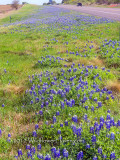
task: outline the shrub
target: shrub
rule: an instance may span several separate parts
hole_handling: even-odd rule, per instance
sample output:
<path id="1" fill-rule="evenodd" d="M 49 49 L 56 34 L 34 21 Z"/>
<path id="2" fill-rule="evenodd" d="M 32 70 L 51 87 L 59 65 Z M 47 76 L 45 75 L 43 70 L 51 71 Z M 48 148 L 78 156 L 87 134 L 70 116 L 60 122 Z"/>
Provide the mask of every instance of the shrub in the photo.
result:
<path id="1" fill-rule="evenodd" d="M 19 6 L 19 0 L 13 0 L 12 5 L 11 4 L 12 8 L 15 8 L 17 10 Z"/>

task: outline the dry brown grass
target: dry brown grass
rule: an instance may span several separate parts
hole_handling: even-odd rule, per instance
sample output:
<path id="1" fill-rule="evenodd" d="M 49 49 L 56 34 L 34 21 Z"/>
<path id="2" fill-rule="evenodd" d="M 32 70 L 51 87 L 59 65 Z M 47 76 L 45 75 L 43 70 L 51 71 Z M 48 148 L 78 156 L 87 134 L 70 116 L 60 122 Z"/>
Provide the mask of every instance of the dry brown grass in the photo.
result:
<path id="1" fill-rule="evenodd" d="M 56 50 L 57 54 L 58 52 L 61 53 L 66 53 L 66 49 L 67 51 L 66 46 L 62 45 L 55 45 L 52 47 Z"/>
<path id="2" fill-rule="evenodd" d="M 107 88 L 111 90 L 115 93 L 120 93 L 120 82 L 118 81 L 109 81 L 107 84 Z"/>
<path id="3" fill-rule="evenodd" d="M 77 40 L 73 40 L 73 44 L 74 44 L 79 47 L 79 46 L 82 47 L 82 48 L 86 46 L 86 43 L 88 44 L 88 43 L 81 40 L 79 39 L 75 39 Z M 96 42 L 92 41 L 94 42 L 89 44 L 92 45 L 93 45 L 96 50 L 97 48 L 98 50 L 99 46 Z M 81 50 L 81 49 L 80 48 L 80 50 Z"/>
<path id="4" fill-rule="evenodd" d="M 86 65 L 91 65 L 96 66 L 96 65 L 101 67 L 105 65 L 104 64 L 103 61 L 97 58 L 89 59 L 83 57 L 78 60 L 74 60 L 75 65 L 76 64 L 80 64 L 78 63 Z M 69 67 L 72 65 L 72 61 L 70 61 L 65 64 Z M 66 59 L 70 60 L 67 58 L 66 58 Z"/>
<path id="5" fill-rule="evenodd" d="M 4 89 L 5 92 L 11 93 L 11 92 L 15 94 L 20 94 L 24 92 L 25 91 L 25 87 L 21 86 L 17 86 L 12 84 L 8 85 L 6 85 L 6 87 Z"/>
<path id="6" fill-rule="evenodd" d="M 23 133 L 32 132 L 34 129 L 35 131 L 35 124 L 37 123 L 33 122 L 35 123 L 30 123 L 29 120 L 33 115 L 34 117 L 35 113 L 26 114 L 20 113 L 10 112 L 8 113 L 9 117 L 6 115 L 4 118 L 4 120 L 0 120 L 2 124 L 4 127 L 4 128 L 3 132 L 2 132 L 5 138 L 9 137 L 8 136 L 8 132 L 9 133 L 11 134 L 11 138 L 12 140 L 16 140 L 17 136 L 21 136 Z M 11 160 L 13 156 L 14 157 L 15 154 L 16 156 L 16 147 L 14 146 L 6 153 L 8 154 L 3 154 L 5 153 L 0 154 L 0 160 L 2 156 L 3 157 L 7 159 L 8 156 L 11 156 Z M 24 118 L 28 119 L 28 123 L 27 124 L 23 124 Z M 40 120 L 38 124 L 39 126 L 39 127 L 44 123 L 41 121 Z M 18 145 L 19 145 L 19 141 L 18 143 L 15 144 Z M 22 149 L 23 151 L 23 148 Z"/>
<path id="7" fill-rule="evenodd" d="M 104 66 L 104 62 L 101 60 L 97 58 L 92 58 L 94 59 L 91 59 L 89 63 L 93 65 L 97 65 L 101 67 Z"/>
<path id="8" fill-rule="evenodd" d="M 32 132 L 35 128 L 35 124 L 34 122 L 32 123 L 29 122 L 31 118 L 31 117 L 35 115 L 35 113 L 26 114 L 20 113 L 12 113 L 14 112 L 10 113 L 9 111 L 9 118 L 7 117 L 6 116 L 2 123 L 3 125 L 4 127 L 5 125 L 5 130 L 3 132 L 4 136 L 7 137 L 7 134 L 10 133 L 11 133 L 11 137 L 14 138 L 17 136 L 22 134 L 26 132 Z M 24 119 L 28 119 L 28 123 L 26 124 L 22 123 L 24 122 Z M 41 120 L 38 124 L 40 127 L 43 123 Z"/>

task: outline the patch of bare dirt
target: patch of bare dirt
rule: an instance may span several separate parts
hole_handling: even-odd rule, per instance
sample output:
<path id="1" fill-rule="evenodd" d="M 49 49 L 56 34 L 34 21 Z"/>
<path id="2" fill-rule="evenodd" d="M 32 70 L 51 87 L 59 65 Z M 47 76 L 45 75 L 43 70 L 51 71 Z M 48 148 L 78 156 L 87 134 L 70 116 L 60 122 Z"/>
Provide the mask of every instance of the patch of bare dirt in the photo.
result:
<path id="1" fill-rule="evenodd" d="M 11 5 L 0 5 L 0 19 L 4 18 L 12 14 L 12 13 L 16 10 L 12 8 Z M 22 5 L 19 5 L 18 9 L 22 7 Z"/>
<path id="2" fill-rule="evenodd" d="M 111 90 L 115 93 L 120 93 L 120 82 L 118 81 L 110 81 L 109 83 L 108 81 L 107 88 Z"/>
<path id="3" fill-rule="evenodd" d="M 86 58 L 80 58 L 79 60 L 75 60 L 74 63 L 76 64 L 80 64 L 78 63 L 86 65 L 91 65 L 96 66 L 96 65 L 101 67 L 105 65 L 104 64 L 103 61 L 97 58 L 90 59 L 90 60 Z M 66 64 L 69 68 L 72 64 L 72 60 L 73 62 L 72 58 L 69 58 L 70 59 L 67 58 L 65 59 L 68 59 L 68 61 Z"/>
<path id="4" fill-rule="evenodd" d="M 22 86 L 18 86 L 11 84 L 9 85 L 7 85 L 4 90 L 4 92 L 12 93 L 10 92 L 12 92 L 16 94 L 20 94 L 24 92 L 25 88 Z"/>

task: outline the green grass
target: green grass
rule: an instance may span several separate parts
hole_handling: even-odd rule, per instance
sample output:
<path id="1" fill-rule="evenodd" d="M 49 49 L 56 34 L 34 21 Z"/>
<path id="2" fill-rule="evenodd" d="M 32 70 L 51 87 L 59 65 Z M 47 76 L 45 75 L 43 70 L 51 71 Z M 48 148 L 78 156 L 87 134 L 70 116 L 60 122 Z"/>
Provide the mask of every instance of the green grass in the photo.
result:
<path id="1" fill-rule="evenodd" d="M 58 70 L 61 66 L 65 68 L 64 65 L 70 66 L 74 61 L 76 65 L 79 63 L 87 65 L 87 64 L 92 63 L 93 65 L 97 65 L 101 67 L 105 67 L 111 70 L 111 74 L 107 77 L 100 69 L 100 76 L 104 79 L 104 83 L 99 83 L 102 87 L 106 85 L 109 80 L 114 81 L 119 79 L 119 67 L 115 68 L 113 63 L 119 63 L 119 59 L 117 58 L 113 61 L 101 56 L 101 52 L 105 50 L 101 43 L 104 39 L 113 40 L 119 40 L 119 29 L 120 23 L 114 22 L 115 23 L 101 24 L 91 25 L 87 25 L 83 24 L 82 28 L 78 26 L 78 29 L 73 26 L 73 30 L 77 30 L 77 36 L 74 32 L 70 34 L 63 30 L 61 33 L 58 29 L 45 31 L 43 27 L 48 27 L 48 25 L 41 25 L 41 31 L 35 30 L 33 32 L 28 24 L 27 28 L 23 25 L 21 29 L 21 25 L 2 27 L 0 33 L 0 92 L 1 99 L 0 100 L 1 128 L 1 129 L 5 128 L 5 136 L 1 138 L 0 145 L 3 145 L 3 150 L 0 150 L 0 154 L 4 154 L 1 160 L 13 158 L 13 155 L 9 155 L 13 147 L 15 155 L 18 148 L 23 144 L 17 144 L 13 145 L 6 142 L 6 138 L 9 131 L 7 128 L 9 126 L 4 126 L 4 121 L 11 121 L 11 126 L 14 121 L 14 117 L 13 114 L 17 116 L 19 112 L 25 116 L 28 111 L 31 112 L 39 111 L 38 110 L 36 105 L 36 109 L 28 107 L 24 114 L 24 110 L 21 110 L 22 103 L 28 101 L 29 104 L 29 96 L 26 101 L 24 94 L 25 90 L 30 88 L 32 86 L 28 81 L 28 75 L 38 74 L 44 70 L 54 71 L 55 75 L 59 76 L 59 72 Z M 38 8 L 41 9 L 42 7 L 30 5 L 26 5 L 11 16 L 13 23 L 22 19 L 26 19 L 33 13 L 35 13 Z M 109 108 L 112 110 L 113 116 L 116 120 L 120 117 L 118 101 L 117 100 L 114 102 L 111 100 L 105 109 L 95 113 L 99 116 L 100 113 L 104 114 Z M 51 67 L 49 64 L 49 60 L 44 63 L 44 66 L 38 64 L 38 60 L 41 60 L 41 56 L 45 57 L 47 55 L 55 56 L 55 57 L 59 56 L 65 59 L 68 59 L 68 62 L 62 61 L 58 64 L 53 62 Z M 46 138 L 56 138 L 54 137 L 50 137 L 53 130 L 51 129 L 48 136 L 48 130 L 51 128 L 44 129 L 45 125 L 39 134 L 44 136 Z M 72 54 L 67 54 L 66 51 L 71 52 L 80 52 L 83 56 L 89 53 L 89 55 L 87 58 L 76 56 Z M 7 23 L 9 23 L 9 17 L 0 20 L 0 25 Z M 50 111 L 50 115 L 45 114 L 51 119 L 55 112 L 54 107 Z M 18 135 L 15 139 L 22 139 L 26 134 L 24 130 L 22 135 Z M 77 108 L 73 111 L 72 107 L 69 111 L 71 115 L 72 114 L 77 112 Z M 18 125 L 24 125 L 24 119 L 22 116 L 22 123 L 18 119 Z M 39 119 L 40 118 L 33 118 L 33 124 L 37 123 Z M 94 62 L 95 58 L 101 60 L 100 63 Z M 86 44 L 95 46 L 90 50 L 88 45 L 87 47 Z M 77 114 L 83 115 L 82 108 Z M 113 51 L 108 47 L 110 55 Z M 68 117 L 67 110 L 66 108 L 66 114 L 64 118 Z M 85 45 L 87 51 L 83 52 Z M 19 91 L 22 86 L 23 88 L 22 92 Z M 4 102 L 5 108 L 1 107 Z M 68 129 L 69 136 L 71 131 Z M 65 128 L 63 128 L 63 132 L 65 132 Z M 56 126 L 57 127 L 56 131 L 60 127 Z M 4 70 L 4 69 L 6 69 L 6 74 Z M 119 94 L 115 97 L 119 97 Z M 26 122 L 28 119 L 26 116 Z M 95 118 L 94 115 L 92 120 Z M 89 116 L 91 114 L 88 112 Z M 45 149 L 48 150 L 49 147 Z M 18 31 L 22 30 L 22 32 Z M 12 89 L 10 90 L 10 86 Z M 27 136 L 29 136 L 29 132 Z M 77 39 L 74 38 L 77 37 Z"/>

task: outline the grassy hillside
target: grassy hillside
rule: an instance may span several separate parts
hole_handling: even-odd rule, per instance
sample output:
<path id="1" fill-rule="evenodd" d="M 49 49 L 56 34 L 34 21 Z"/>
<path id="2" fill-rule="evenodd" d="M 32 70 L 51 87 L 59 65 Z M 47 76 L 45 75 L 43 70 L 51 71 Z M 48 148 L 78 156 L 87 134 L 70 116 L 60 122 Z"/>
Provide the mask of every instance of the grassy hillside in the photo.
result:
<path id="1" fill-rule="evenodd" d="M 120 50 L 119 29 L 120 23 L 108 19 L 85 15 L 77 12 L 53 7 L 54 6 L 40 6 L 26 5 L 12 15 L 12 23 L 9 22 L 9 16 L 1 20 L 0 24 L 0 121 L 0 160 L 29 159 L 52 159 L 67 159 L 97 160 L 105 159 L 109 160 L 120 158 L 119 150 L 120 146 L 120 102 Z"/>

